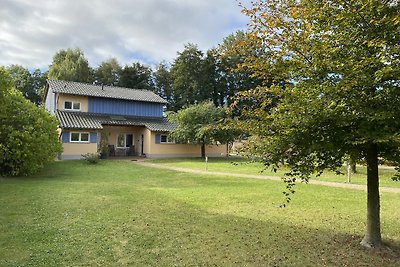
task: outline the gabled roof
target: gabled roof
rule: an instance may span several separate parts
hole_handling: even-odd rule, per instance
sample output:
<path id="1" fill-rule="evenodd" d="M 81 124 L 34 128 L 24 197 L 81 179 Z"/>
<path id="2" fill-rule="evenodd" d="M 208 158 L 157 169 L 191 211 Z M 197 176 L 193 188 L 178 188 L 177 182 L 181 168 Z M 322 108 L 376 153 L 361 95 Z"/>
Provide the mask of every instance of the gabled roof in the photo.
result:
<path id="1" fill-rule="evenodd" d="M 143 90 L 126 88 L 122 87 L 106 86 L 76 82 L 56 80 L 47 80 L 48 85 L 50 90 L 54 93 L 61 93 L 78 95 L 87 96 L 107 98 L 140 101 L 158 103 L 166 104 L 167 103 L 164 99 L 152 92 L 147 90 Z"/>
<path id="2" fill-rule="evenodd" d="M 103 125 L 128 126 L 143 126 L 147 128 L 152 131 L 167 132 L 175 130 L 176 126 L 175 124 L 170 122 L 165 118 L 147 117 L 143 117 L 115 115 L 81 112 L 66 111 L 62 111 L 58 110 L 56 114 L 57 117 L 60 122 L 60 127 L 70 129 L 81 129 L 96 130 L 103 129 Z"/>

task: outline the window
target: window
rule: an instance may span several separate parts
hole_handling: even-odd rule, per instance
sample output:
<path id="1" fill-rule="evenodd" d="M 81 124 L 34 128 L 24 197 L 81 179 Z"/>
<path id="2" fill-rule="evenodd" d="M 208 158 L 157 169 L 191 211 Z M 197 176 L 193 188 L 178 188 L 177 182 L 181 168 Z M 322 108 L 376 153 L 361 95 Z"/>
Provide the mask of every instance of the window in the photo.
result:
<path id="1" fill-rule="evenodd" d="M 65 101 L 64 104 L 64 108 L 65 110 L 69 110 L 80 111 L 80 102 L 69 101 Z"/>
<path id="2" fill-rule="evenodd" d="M 118 134 L 117 139 L 116 146 L 119 148 L 127 148 L 133 146 L 133 134 L 128 134 L 122 133 L 124 134 Z"/>
<path id="3" fill-rule="evenodd" d="M 126 147 L 126 141 L 125 134 L 119 134 L 117 137 L 117 147 L 124 147 L 122 148 Z"/>
<path id="4" fill-rule="evenodd" d="M 85 133 L 71 132 L 70 135 L 70 142 L 89 142 L 89 133 Z"/>
<path id="5" fill-rule="evenodd" d="M 174 139 L 172 138 L 168 135 L 161 135 L 160 138 L 160 143 L 175 143 Z"/>

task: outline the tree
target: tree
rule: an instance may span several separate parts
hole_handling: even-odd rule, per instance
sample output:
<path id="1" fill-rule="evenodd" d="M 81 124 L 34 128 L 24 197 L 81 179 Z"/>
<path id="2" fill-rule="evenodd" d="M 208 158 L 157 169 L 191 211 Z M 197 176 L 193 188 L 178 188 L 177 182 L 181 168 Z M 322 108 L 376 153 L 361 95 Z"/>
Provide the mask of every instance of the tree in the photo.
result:
<path id="1" fill-rule="evenodd" d="M 246 33 L 242 31 L 237 31 L 236 33 L 228 35 L 223 41 L 215 50 L 215 56 L 217 59 L 216 65 L 221 85 L 219 94 L 222 96 L 224 103 L 231 104 L 231 98 L 235 96 L 237 92 L 249 90 L 261 85 L 265 77 L 261 77 L 253 76 L 251 69 L 244 65 L 246 58 L 256 55 L 261 52 L 251 41 Z"/>
<path id="2" fill-rule="evenodd" d="M 205 100 L 203 95 L 209 95 L 206 93 L 201 93 L 203 89 L 202 81 L 204 81 L 203 71 L 202 73 L 203 65 L 203 54 L 196 45 L 188 43 L 183 51 L 178 53 L 178 57 L 174 61 L 171 68 L 171 73 L 173 81 L 173 87 L 175 100 L 171 108 L 175 111 L 192 104 L 199 103 Z"/>
<path id="3" fill-rule="evenodd" d="M 41 100 L 39 93 L 39 88 L 35 82 L 37 77 L 36 78 L 37 73 L 34 71 L 35 77 L 29 71 L 29 70 L 19 65 L 10 65 L 7 69 L 12 79 L 15 88 L 20 91 L 22 95 L 34 103 L 39 104 Z"/>
<path id="4" fill-rule="evenodd" d="M 122 69 L 119 84 L 119 86 L 128 88 L 139 89 L 154 90 L 153 73 L 151 68 L 140 63 L 136 62 L 131 65 L 132 66 L 127 65 Z"/>
<path id="5" fill-rule="evenodd" d="M 119 84 L 120 78 L 121 73 L 122 69 L 118 62 L 115 58 L 111 58 L 107 60 L 102 62 L 94 72 L 95 79 L 96 81 L 105 85 L 110 85 L 114 86 Z"/>
<path id="6" fill-rule="evenodd" d="M 39 69 L 35 69 L 31 74 L 32 81 L 32 86 L 37 95 L 37 101 L 36 101 L 33 103 L 39 104 L 41 103 L 46 82 L 47 78 L 48 72 L 43 72 Z"/>
<path id="7" fill-rule="evenodd" d="M 44 108 L 37 106 L 23 97 L 21 93 L 14 88 L 12 80 L 10 76 L 4 68 L 0 68 L 0 104 L 2 108 L 0 115 L 0 175 L 10 175 L 14 176 L 21 175 L 29 175 L 35 173 L 48 163 L 54 160 L 56 156 L 62 150 L 61 145 L 58 139 L 57 126 L 58 124 L 54 116 L 46 112 Z"/>
<path id="8" fill-rule="evenodd" d="M 93 82 L 92 71 L 87 60 L 84 56 L 83 51 L 78 48 L 73 49 L 69 48 L 67 49 L 58 51 L 53 58 L 53 61 L 49 68 L 48 77 L 49 79 L 58 80 L 72 81 L 81 82 Z"/>
<path id="9" fill-rule="evenodd" d="M 291 169 L 286 179 L 289 193 L 294 191 L 293 186 L 297 177 L 307 181 L 311 173 L 322 173 L 324 169 L 338 170 L 342 165 L 344 158 L 350 156 L 366 159 L 367 167 L 367 222 L 366 233 L 361 244 L 368 247 L 377 247 L 381 245 L 379 182 L 378 169 L 378 157 L 400 164 L 400 141 L 398 137 L 400 129 L 400 34 L 398 30 L 400 25 L 400 9 L 398 1 L 369 1 L 365 0 L 345 1 L 276 0 L 278 1 L 255 1 L 250 8 L 244 8 L 244 12 L 251 18 L 250 31 L 250 41 L 263 48 L 266 53 L 262 56 L 246 58 L 245 66 L 250 67 L 255 75 L 273 77 L 293 82 L 293 86 L 283 86 L 279 83 L 240 94 L 233 106 L 242 100 L 259 99 L 256 105 L 242 111 L 245 118 L 240 127 L 247 127 L 259 140 L 256 144 L 248 143 L 248 151 L 261 157 L 267 165 L 277 168 L 281 167 L 284 161 Z M 266 108 L 277 100 L 275 107 Z M 262 100 L 261 95 L 271 95 Z"/>
<path id="10" fill-rule="evenodd" d="M 227 95 L 226 94 L 226 89 L 227 85 L 222 78 L 221 71 L 219 63 L 218 54 L 216 49 L 211 49 L 207 51 L 207 52 L 203 60 L 202 67 L 202 89 L 200 93 L 202 99 L 206 100 L 207 99 L 211 99 L 216 106 L 224 106 L 226 102 Z"/>
<path id="11" fill-rule="evenodd" d="M 205 159 L 206 152 L 204 147 L 208 144 L 213 144 L 220 143 L 225 144 L 232 141 L 239 132 L 230 128 L 218 127 L 218 123 L 222 121 L 228 115 L 224 108 L 214 106 L 213 102 L 203 102 L 201 103 L 191 105 L 184 109 L 182 109 L 175 113 L 169 113 L 168 118 L 177 124 L 177 128 L 171 134 L 172 137 L 178 141 L 201 145 L 201 157 Z"/>
<path id="12" fill-rule="evenodd" d="M 168 102 L 167 107 L 168 110 L 170 110 L 170 106 L 173 102 L 174 100 L 173 83 L 170 71 L 167 66 L 166 62 L 161 62 L 156 68 L 154 75 L 155 84 L 154 88 L 154 92 L 162 97 Z"/>

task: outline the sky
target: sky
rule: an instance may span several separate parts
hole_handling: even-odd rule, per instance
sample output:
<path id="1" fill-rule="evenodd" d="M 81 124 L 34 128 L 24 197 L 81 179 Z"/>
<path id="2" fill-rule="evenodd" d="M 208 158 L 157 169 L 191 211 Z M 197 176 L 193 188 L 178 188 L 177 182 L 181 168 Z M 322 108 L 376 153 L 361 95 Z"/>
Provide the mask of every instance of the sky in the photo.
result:
<path id="1" fill-rule="evenodd" d="M 8 66 L 12 64 L 18 64 L 30 69 L 40 68 L 45 71 L 51 63 L 54 55 L 61 49 L 74 48 L 82 49 L 91 66 L 96 67 L 103 61 L 115 57 L 121 65 L 130 64 L 137 61 L 153 67 L 162 61 L 171 63 L 176 56 L 178 51 L 182 51 L 187 43 L 197 44 L 200 50 L 205 51 L 218 45 L 226 36 L 237 31 L 246 29 L 248 18 L 242 14 L 237 1 L 233 0 L 36 0 L 0 0 L 0 66 Z"/>

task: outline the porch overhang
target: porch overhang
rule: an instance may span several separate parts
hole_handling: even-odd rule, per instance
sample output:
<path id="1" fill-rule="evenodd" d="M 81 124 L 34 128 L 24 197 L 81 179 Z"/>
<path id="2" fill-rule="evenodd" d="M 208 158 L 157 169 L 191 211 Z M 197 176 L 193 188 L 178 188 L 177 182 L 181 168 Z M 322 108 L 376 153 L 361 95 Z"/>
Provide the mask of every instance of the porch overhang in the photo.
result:
<path id="1" fill-rule="evenodd" d="M 78 129 L 103 130 L 103 125 L 122 126 L 140 126 L 145 127 L 151 131 L 164 132 L 170 132 L 176 129 L 176 124 L 169 122 L 167 118 L 159 117 L 143 117 L 119 115 L 105 114 L 91 113 L 83 112 L 61 111 L 57 111 L 56 116 L 60 123 L 60 128 L 67 129 Z"/>

